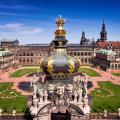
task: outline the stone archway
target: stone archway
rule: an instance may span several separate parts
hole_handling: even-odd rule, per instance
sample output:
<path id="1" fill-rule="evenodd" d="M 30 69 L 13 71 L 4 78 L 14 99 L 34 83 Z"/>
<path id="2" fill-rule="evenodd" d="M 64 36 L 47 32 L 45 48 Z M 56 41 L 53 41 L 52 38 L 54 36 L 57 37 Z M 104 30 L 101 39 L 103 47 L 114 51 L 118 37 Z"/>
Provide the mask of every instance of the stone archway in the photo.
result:
<path id="1" fill-rule="evenodd" d="M 45 105 L 38 111 L 37 118 L 37 120 L 46 120 L 44 119 L 49 120 L 49 119 L 52 120 L 71 120 L 71 118 L 73 115 L 71 111 L 74 110 L 72 111 L 77 111 L 74 113 L 78 113 L 76 115 L 80 116 L 84 116 L 85 115 L 83 110 L 74 104 L 70 104 L 69 109 L 66 105 L 66 107 L 61 107 L 63 108 L 59 109 L 58 108 L 54 106 L 55 107 L 51 107 L 51 103 L 49 103 Z M 49 111 L 48 109 L 49 107 Z"/>
<path id="2" fill-rule="evenodd" d="M 59 111 L 53 112 L 51 112 L 51 120 L 71 120 L 71 112 L 70 114 L 69 110 L 66 109 L 64 112 Z"/>

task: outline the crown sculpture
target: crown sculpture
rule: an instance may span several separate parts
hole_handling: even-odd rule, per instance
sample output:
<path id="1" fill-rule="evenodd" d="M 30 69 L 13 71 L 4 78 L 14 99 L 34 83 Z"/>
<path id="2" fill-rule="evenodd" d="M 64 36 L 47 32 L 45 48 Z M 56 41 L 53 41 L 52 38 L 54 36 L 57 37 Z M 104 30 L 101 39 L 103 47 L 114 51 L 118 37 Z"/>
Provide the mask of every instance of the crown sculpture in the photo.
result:
<path id="1" fill-rule="evenodd" d="M 33 118 L 33 120 L 47 120 L 51 119 L 52 120 L 57 119 L 61 120 L 74 120 L 74 117 L 78 117 L 79 119 L 83 119 L 87 120 L 89 116 L 90 110 L 90 108 L 88 104 L 87 87 L 87 79 L 88 79 L 86 75 L 78 73 L 78 70 L 80 66 L 80 62 L 79 61 L 76 57 L 70 56 L 67 53 L 66 48 L 66 44 L 68 41 L 65 36 L 66 32 L 63 27 L 65 23 L 65 21 L 60 15 L 56 21 L 57 26 L 57 30 L 55 32 L 55 37 L 53 41 L 52 40 L 52 45 L 54 48 L 52 52 L 44 59 L 41 61 L 40 68 L 44 71 L 39 74 L 39 79 L 35 78 L 32 81 L 32 85 L 33 91 L 32 100 L 30 108 L 30 111 Z"/>

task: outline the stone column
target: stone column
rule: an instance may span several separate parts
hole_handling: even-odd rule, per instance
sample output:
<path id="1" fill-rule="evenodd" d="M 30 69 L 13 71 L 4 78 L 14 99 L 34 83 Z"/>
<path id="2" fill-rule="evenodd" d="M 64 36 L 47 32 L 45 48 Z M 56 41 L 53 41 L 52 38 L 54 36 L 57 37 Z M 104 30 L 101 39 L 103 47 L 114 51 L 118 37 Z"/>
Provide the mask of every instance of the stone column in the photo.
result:
<path id="1" fill-rule="evenodd" d="M 88 107 L 88 99 L 84 98 L 84 107 Z"/>
<path id="2" fill-rule="evenodd" d="M 45 89 L 44 98 L 44 102 L 47 103 L 48 102 L 47 98 L 48 100 L 48 94 L 46 90 Z"/>
<path id="3" fill-rule="evenodd" d="M 41 89 L 39 89 L 39 100 L 38 105 L 40 109 L 43 105 L 43 93 Z"/>
<path id="4" fill-rule="evenodd" d="M 37 96 L 36 97 L 37 91 L 37 85 L 35 83 L 33 86 L 33 98 L 34 100 Z"/>
<path id="5" fill-rule="evenodd" d="M 78 105 L 82 108 L 83 107 L 82 98 L 82 89 L 79 89 L 78 92 L 78 97 L 79 95 L 78 100 Z"/>
<path id="6" fill-rule="evenodd" d="M 77 104 L 77 97 L 78 95 L 76 91 L 74 91 L 74 103 Z"/>

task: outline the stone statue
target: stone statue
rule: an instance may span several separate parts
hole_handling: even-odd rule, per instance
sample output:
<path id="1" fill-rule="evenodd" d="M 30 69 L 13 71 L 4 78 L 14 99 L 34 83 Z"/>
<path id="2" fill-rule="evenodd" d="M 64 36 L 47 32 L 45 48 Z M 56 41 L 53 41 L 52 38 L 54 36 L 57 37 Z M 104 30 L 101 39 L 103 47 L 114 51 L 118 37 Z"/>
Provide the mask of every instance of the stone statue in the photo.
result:
<path id="1" fill-rule="evenodd" d="M 68 84 L 66 88 L 66 89 L 68 93 L 72 93 L 73 87 L 71 84 Z"/>
<path id="2" fill-rule="evenodd" d="M 107 110 L 105 108 L 104 113 L 104 117 L 107 117 Z"/>
<path id="3" fill-rule="evenodd" d="M 82 99 L 82 89 L 80 87 L 77 92 L 79 96 L 78 100 L 79 99 Z"/>
<path id="4" fill-rule="evenodd" d="M 2 111 L 3 111 L 0 107 L 0 117 L 2 115 Z"/>
<path id="5" fill-rule="evenodd" d="M 44 95 L 44 102 L 47 103 L 48 101 L 48 95 L 47 90 L 45 90 Z"/>
<path id="6" fill-rule="evenodd" d="M 16 110 L 13 110 L 12 114 L 13 113 L 12 115 L 15 116 L 16 114 Z"/>
<path id="7" fill-rule="evenodd" d="M 54 85 L 52 84 L 51 83 L 48 87 L 48 91 L 49 93 L 53 93 L 54 91 Z"/>
<path id="8" fill-rule="evenodd" d="M 37 85 L 35 83 L 33 86 L 33 94 L 36 94 L 37 92 Z"/>
<path id="9" fill-rule="evenodd" d="M 77 101 L 77 97 L 78 95 L 76 91 L 74 91 L 74 102 L 76 105 Z"/>
<path id="10" fill-rule="evenodd" d="M 55 92 L 59 95 L 63 95 L 64 93 L 64 87 L 60 86 L 57 86 L 57 91 Z"/>

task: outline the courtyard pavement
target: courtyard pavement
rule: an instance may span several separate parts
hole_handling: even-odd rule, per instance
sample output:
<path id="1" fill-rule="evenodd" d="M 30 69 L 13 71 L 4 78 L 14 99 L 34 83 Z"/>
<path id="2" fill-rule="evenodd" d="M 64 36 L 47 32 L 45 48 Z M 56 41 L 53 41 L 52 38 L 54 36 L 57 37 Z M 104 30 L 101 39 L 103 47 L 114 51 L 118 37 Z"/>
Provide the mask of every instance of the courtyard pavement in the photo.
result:
<path id="1" fill-rule="evenodd" d="M 92 82 L 93 86 L 88 90 L 88 93 L 91 93 L 95 88 L 99 88 L 98 84 L 96 83 L 99 81 L 109 81 L 115 84 L 116 84 L 120 85 L 120 77 L 114 76 L 112 75 L 110 71 L 104 71 L 94 68 L 88 67 L 90 68 L 98 72 L 101 76 L 99 77 L 88 77 L 88 80 Z M 15 91 L 21 92 L 22 95 L 30 95 L 33 93 L 23 91 L 18 88 L 18 86 L 19 82 L 28 81 L 30 82 L 32 79 L 32 77 L 29 77 L 25 76 L 17 78 L 13 78 L 9 77 L 10 73 L 11 72 L 3 72 L 5 73 L 0 73 L 0 83 L 5 82 L 12 82 L 14 83 L 12 89 L 17 90 Z M 87 67 L 89 66 L 85 66 Z M 13 70 L 12 72 L 14 72 Z"/>

